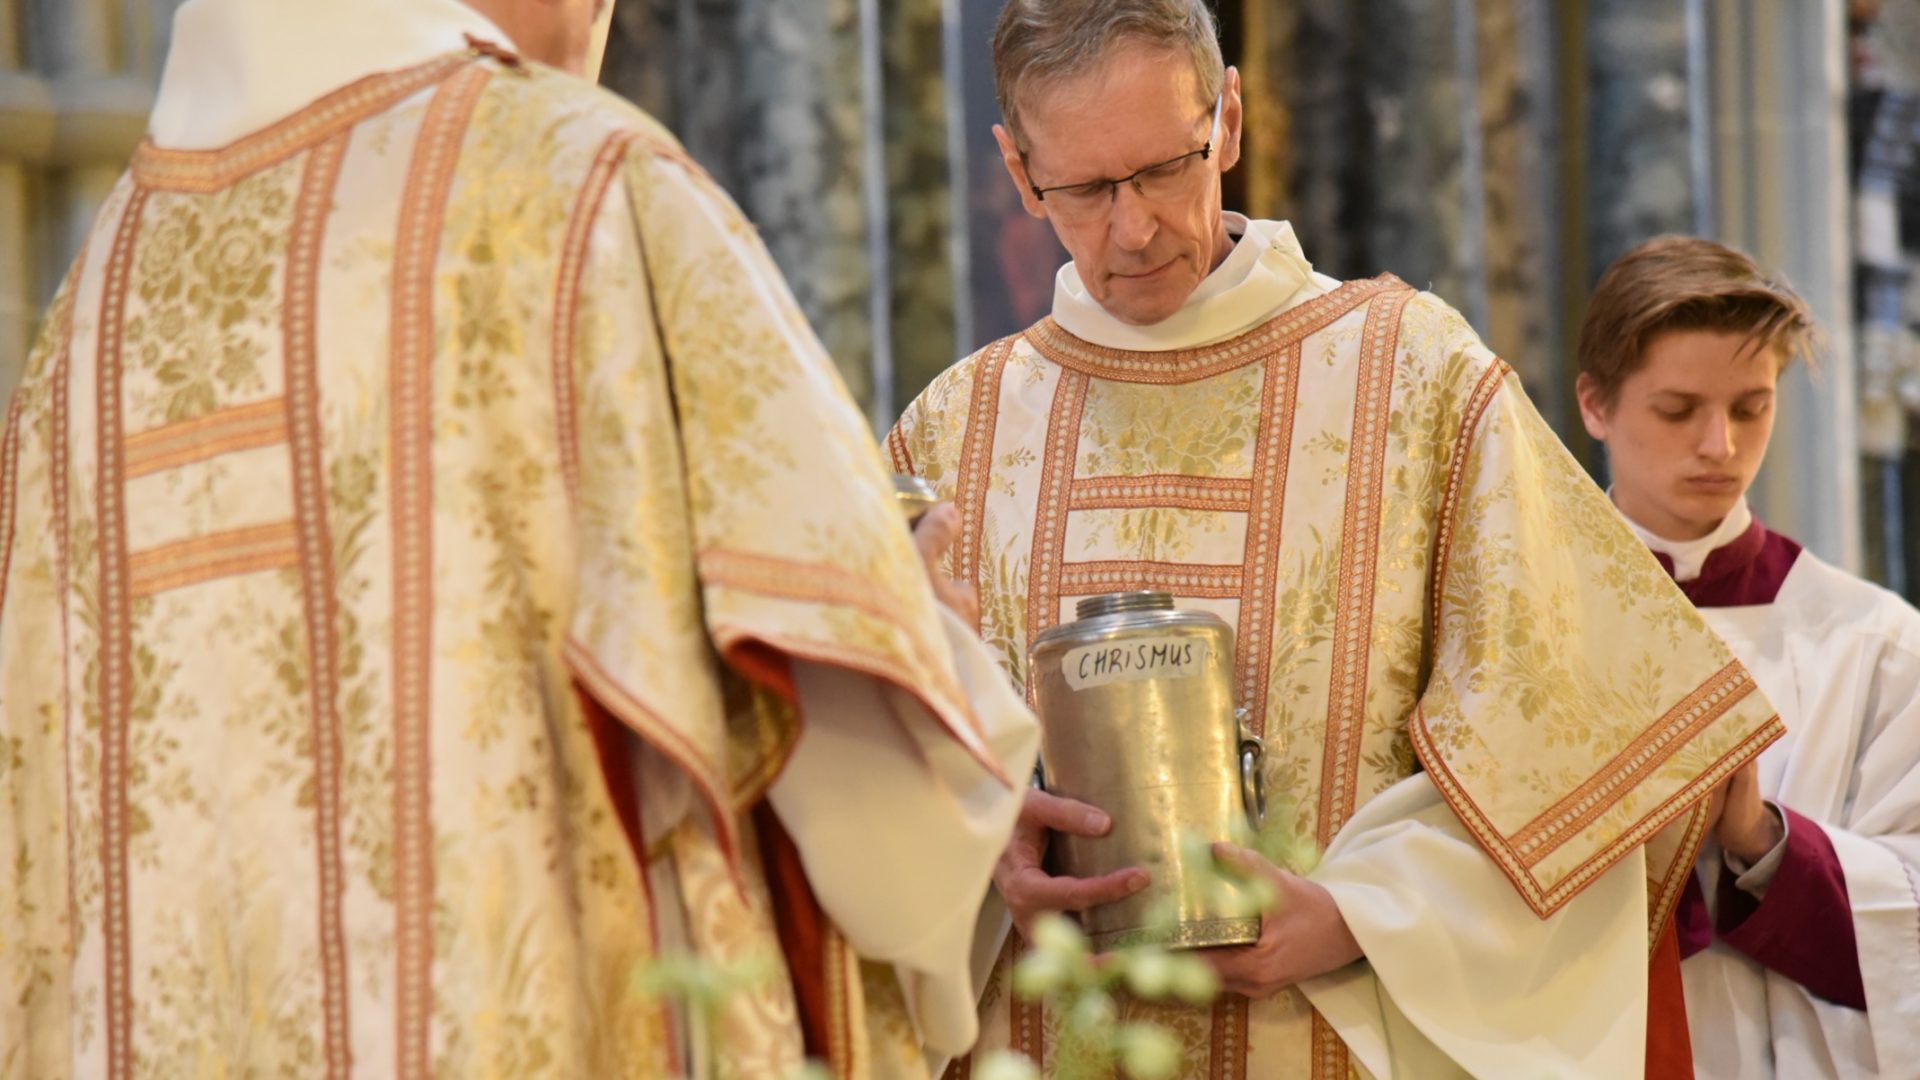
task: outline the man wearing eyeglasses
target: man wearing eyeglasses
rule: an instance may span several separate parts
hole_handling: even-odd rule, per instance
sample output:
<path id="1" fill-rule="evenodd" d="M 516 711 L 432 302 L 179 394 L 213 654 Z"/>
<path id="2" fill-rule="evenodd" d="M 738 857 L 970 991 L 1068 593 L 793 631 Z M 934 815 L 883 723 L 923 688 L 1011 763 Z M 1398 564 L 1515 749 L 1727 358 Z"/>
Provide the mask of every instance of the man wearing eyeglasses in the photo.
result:
<path id="1" fill-rule="evenodd" d="M 950 570 L 980 590 L 983 636 L 1022 685 L 1029 644 L 1088 594 L 1158 588 L 1235 626 L 1237 697 L 1267 744 L 1268 827 L 1315 856 L 1281 867 L 1245 847 L 1215 845 L 1219 860 L 1274 882 L 1279 896 L 1255 945 L 1207 951 L 1227 993 L 1208 1010 L 1128 1005 L 1180 1037 L 1188 1076 L 1613 1076 L 1684 1074 L 1688 1064 L 1670 912 L 1703 831 L 1716 819 L 1711 793 L 1780 733 L 1771 706 L 1650 560 L 1527 402 L 1516 379 L 1449 306 L 1390 277 L 1341 283 L 1314 272 L 1286 222 L 1249 220 L 1222 208 L 1221 175 L 1238 161 L 1243 118 L 1238 72 L 1224 66 L 1205 0 L 1009 0 L 993 39 L 1004 163 L 1030 214 L 1048 221 L 1073 259 L 1059 271 L 1051 317 L 958 363 L 911 405 L 887 440 L 897 468 L 925 475 L 964 518 Z M 1051 1062 L 1058 1018 L 1008 992 L 1008 963 L 1036 915 L 1109 903 L 1148 885 L 1148 867 L 1085 880 L 1048 874 L 1042 861 L 1051 832 L 1100 837 L 1113 825 L 1100 808 L 1034 791 L 994 882 L 1016 932 L 983 997 L 983 1039 Z"/>

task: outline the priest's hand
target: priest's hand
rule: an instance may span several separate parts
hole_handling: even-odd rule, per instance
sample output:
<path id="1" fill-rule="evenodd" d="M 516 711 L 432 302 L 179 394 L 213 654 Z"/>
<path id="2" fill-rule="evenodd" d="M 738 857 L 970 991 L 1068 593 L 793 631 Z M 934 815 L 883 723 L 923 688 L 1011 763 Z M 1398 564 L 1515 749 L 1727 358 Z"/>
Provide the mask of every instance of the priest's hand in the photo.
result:
<path id="1" fill-rule="evenodd" d="M 1256 999 L 1268 997 L 1290 986 L 1330 972 L 1362 958 L 1364 954 L 1326 888 L 1276 866 L 1252 850 L 1225 842 L 1213 845 L 1214 855 L 1249 877 L 1265 878 L 1278 889 L 1278 898 L 1271 909 L 1263 915 L 1260 939 L 1252 945 L 1202 950 L 1198 954 L 1216 970 L 1224 990 Z"/>
<path id="2" fill-rule="evenodd" d="M 1784 825 L 1778 813 L 1760 797 L 1756 759 L 1739 768 L 1713 795 L 1709 811 L 1717 841 L 1722 849 L 1749 864 L 1758 862 L 1785 837 Z"/>
<path id="3" fill-rule="evenodd" d="M 941 567 L 941 561 L 961 533 L 961 520 L 958 510 L 950 503 L 940 503 L 920 518 L 913 529 L 913 537 L 938 600 L 969 626 L 977 627 L 980 619 L 980 608 L 977 591 L 971 584 L 963 584 L 948 576 Z"/>
<path id="4" fill-rule="evenodd" d="M 1023 936 L 1029 936 L 1034 919 L 1051 912 L 1079 912 L 1098 905 L 1123 899 L 1145 888 L 1151 878 L 1143 868 L 1128 868 L 1090 879 L 1049 875 L 1042 867 L 1050 830 L 1092 839 L 1106 835 L 1112 826 L 1109 816 L 1093 806 L 1035 789 L 1027 790 L 1012 839 L 999 860 L 993 874 L 993 882 Z"/>

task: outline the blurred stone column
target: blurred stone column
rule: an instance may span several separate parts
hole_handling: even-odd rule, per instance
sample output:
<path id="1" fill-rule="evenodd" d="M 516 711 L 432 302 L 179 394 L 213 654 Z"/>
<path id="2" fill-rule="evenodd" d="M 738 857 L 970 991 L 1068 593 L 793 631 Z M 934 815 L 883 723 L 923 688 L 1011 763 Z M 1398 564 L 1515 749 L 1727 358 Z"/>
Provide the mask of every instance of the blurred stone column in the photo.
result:
<path id="1" fill-rule="evenodd" d="M 0 0 L 0 392 L 11 390 L 38 318 L 85 238 L 102 201 L 112 189 L 145 128 L 165 36 L 177 0 Z"/>
<path id="2" fill-rule="evenodd" d="M 890 303 L 895 385 L 894 401 L 883 403 L 888 422 L 929 382 L 958 358 L 955 325 L 954 219 L 949 160 L 948 85 L 943 61 L 945 20 L 940 0 L 887 0 L 882 6 L 886 98 L 885 124 L 890 262 L 890 280 L 884 283 Z"/>
<path id="3" fill-rule="evenodd" d="M 1639 243 L 1661 233 L 1697 231 L 1699 210 L 1694 199 L 1692 124 L 1690 117 L 1688 22 L 1684 4 L 1669 0 L 1589 0 L 1587 28 L 1588 84 L 1588 177 L 1587 284 L 1589 289 L 1609 263 Z"/>
<path id="4" fill-rule="evenodd" d="M 1242 80 L 1243 122 L 1240 171 L 1247 201 L 1242 210 L 1255 218 L 1292 219 L 1299 216 L 1291 185 L 1295 119 L 1288 94 L 1301 75 L 1289 61 L 1291 44 L 1298 35 L 1304 4 L 1273 4 L 1253 2 L 1241 5 L 1242 50 L 1238 65 Z"/>
<path id="5" fill-rule="evenodd" d="M 1372 159 L 1376 181 L 1368 242 L 1380 270 L 1392 272 L 1418 287 L 1428 288 L 1464 313 L 1484 332 L 1484 297 L 1478 205 L 1480 200 L 1476 87 L 1462 75 L 1473 73 L 1474 29 L 1471 3 L 1436 0 L 1366 0 L 1362 70 L 1372 122 Z"/>
<path id="6" fill-rule="evenodd" d="M 125 53 L 122 21 L 116 0 L 31 0 L 32 12 L 28 24 L 34 33 L 29 51 L 36 59 L 36 67 L 69 79 L 97 78 L 116 72 Z"/>
<path id="7" fill-rule="evenodd" d="M 29 136 L 22 128 L 33 122 L 12 105 L 33 92 L 30 77 L 22 71 L 25 59 L 19 0 L 0 0 L 0 395 L 4 395 L 16 381 L 38 317 L 36 274 L 28 171 L 24 163 L 16 159 L 7 147 Z"/>
<path id="8" fill-rule="evenodd" d="M 864 189 L 866 137 L 862 98 L 862 40 L 858 0 L 624 0 L 616 16 L 602 81 L 644 106 L 676 132 L 692 154 L 734 198 L 757 229 L 857 400 L 870 405 L 874 282 L 867 250 L 869 219 Z"/>
<path id="9" fill-rule="evenodd" d="M 1485 270 L 1475 24 L 1470 0 L 1306 0 L 1284 5 L 1245 0 L 1240 7 L 1244 39 L 1243 75 L 1247 105 L 1245 183 L 1249 213 L 1290 218 L 1317 269 L 1349 279 L 1389 272 L 1437 293 L 1484 325 L 1487 306 Z"/>
<path id="10" fill-rule="evenodd" d="M 1712 59 L 1710 151 L 1713 234 L 1787 276 L 1811 307 L 1827 341 L 1821 370 L 1796 369 L 1783 376 L 1768 462 L 1750 492 L 1756 513 L 1830 562 L 1858 573 L 1863 564 L 1859 443 L 1860 421 L 1855 375 L 1851 224 L 1854 211 L 1847 173 L 1846 34 L 1842 11 L 1834 4 L 1757 4 L 1747 0 L 1705 0 Z"/>
<path id="11" fill-rule="evenodd" d="M 1242 169 L 1247 171 L 1248 214 L 1290 219 L 1309 258 L 1321 272 L 1340 278 L 1368 276 L 1383 269 L 1372 256 L 1370 228 L 1374 209 L 1373 114 L 1357 74 L 1363 63 L 1363 6 L 1344 0 L 1304 0 L 1282 5 L 1263 0 L 1242 0 L 1246 55 L 1242 70 L 1246 114 Z"/>
<path id="12" fill-rule="evenodd" d="M 1560 355 L 1560 300 L 1557 278 L 1562 267 L 1555 209 L 1558 203 L 1556 153 L 1560 135 L 1555 121 L 1550 13 L 1538 0 L 1480 0 L 1477 6 L 1478 101 L 1482 127 L 1482 167 L 1486 309 L 1485 337 L 1490 347 L 1516 369 L 1535 404 L 1557 429 L 1570 421 L 1571 358 Z"/>
<path id="13" fill-rule="evenodd" d="M 681 130 L 675 103 L 681 64 L 677 46 L 679 0 L 616 0 L 600 80 L 603 85 L 621 95 L 674 131 Z"/>

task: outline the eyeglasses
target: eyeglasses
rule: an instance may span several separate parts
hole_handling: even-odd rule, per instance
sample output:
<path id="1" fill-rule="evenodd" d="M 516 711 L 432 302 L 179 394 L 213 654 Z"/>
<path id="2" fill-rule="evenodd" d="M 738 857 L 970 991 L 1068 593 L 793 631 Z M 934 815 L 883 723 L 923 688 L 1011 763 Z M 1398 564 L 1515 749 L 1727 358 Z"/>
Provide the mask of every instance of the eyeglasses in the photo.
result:
<path id="1" fill-rule="evenodd" d="M 1216 98 L 1208 139 L 1201 148 L 1144 168 L 1126 177 L 1043 188 L 1028 182 L 1035 199 L 1046 203 L 1051 215 L 1069 223 L 1093 220 L 1109 213 L 1121 184 L 1130 184 L 1139 196 L 1155 202 L 1175 201 L 1192 193 L 1195 181 L 1203 172 L 1194 163 L 1209 160 L 1212 148 L 1219 136 L 1224 94 Z"/>

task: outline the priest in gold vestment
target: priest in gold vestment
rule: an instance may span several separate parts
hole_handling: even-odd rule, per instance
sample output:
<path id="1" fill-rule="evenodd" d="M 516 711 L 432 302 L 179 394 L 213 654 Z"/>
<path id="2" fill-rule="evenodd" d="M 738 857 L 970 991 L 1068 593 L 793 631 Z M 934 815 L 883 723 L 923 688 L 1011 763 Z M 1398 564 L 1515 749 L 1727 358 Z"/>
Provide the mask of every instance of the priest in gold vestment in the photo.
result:
<path id="1" fill-rule="evenodd" d="M 971 928 L 1034 756 L 1032 721 L 968 626 L 939 607 L 871 436 L 746 221 L 659 125 L 583 80 L 532 60 L 586 68 L 596 0 L 191 0 L 182 7 L 150 131 L 60 291 L 5 418 L 0 487 L 0 1077 L 789 1077 L 812 1055 L 845 1077 L 926 1075 L 921 1046 L 958 1053 L 974 1039 Z M 635 991 L 664 958 L 690 953 L 730 973 L 763 969 L 707 1017 Z"/>
<path id="2" fill-rule="evenodd" d="M 1211 1010 L 1133 1004 L 1129 1012 L 1170 1026 L 1183 1047 L 1183 1078 L 1688 1076 L 1671 913 L 1704 832 L 1716 822 L 1712 793 L 1782 731 L 1753 680 L 1695 615 L 1526 400 L 1515 376 L 1445 303 L 1389 277 L 1341 283 L 1314 273 L 1288 225 L 1222 212 L 1220 174 L 1235 163 L 1242 120 L 1237 72 L 1224 68 L 1203 0 L 1009 0 L 994 39 L 1005 163 L 1030 212 L 1048 220 L 1074 259 L 1059 273 L 1052 315 L 950 368 L 907 410 L 887 440 L 896 467 L 925 476 L 964 516 L 950 569 L 980 590 L 983 635 L 1018 683 L 1034 638 L 1070 617 L 1078 596 L 1157 588 L 1236 627 L 1237 694 L 1267 742 L 1267 793 L 1286 807 L 1278 822 L 1322 854 L 1295 873 L 1228 846 L 1218 852 L 1274 879 L 1281 897 L 1254 946 L 1209 952 L 1228 992 Z M 1014 929 L 982 996 L 983 1045 L 1013 1046 L 1051 1069 L 1059 1017 L 1009 992 L 1009 962 L 1034 914 L 1118 898 L 1145 883 L 1141 869 L 1080 881 L 1042 870 L 1043 826 L 1097 836 L 1107 824 L 1081 805 L 1036 793 L 994 881 Z"/>

